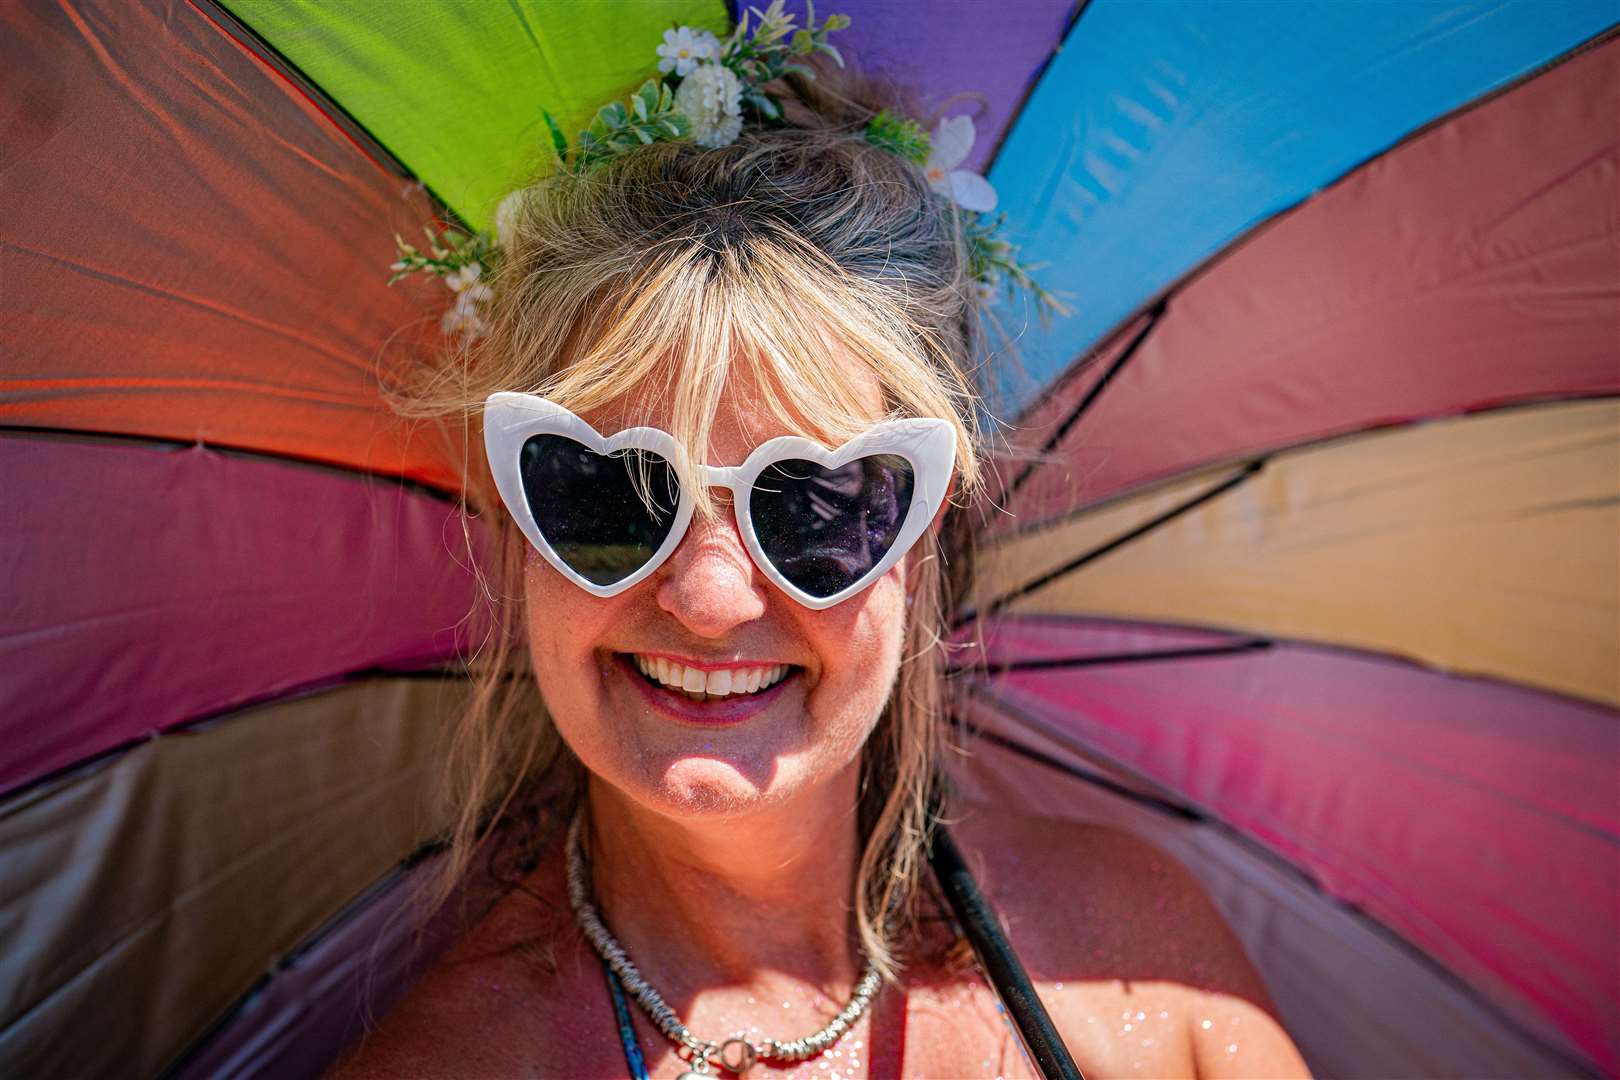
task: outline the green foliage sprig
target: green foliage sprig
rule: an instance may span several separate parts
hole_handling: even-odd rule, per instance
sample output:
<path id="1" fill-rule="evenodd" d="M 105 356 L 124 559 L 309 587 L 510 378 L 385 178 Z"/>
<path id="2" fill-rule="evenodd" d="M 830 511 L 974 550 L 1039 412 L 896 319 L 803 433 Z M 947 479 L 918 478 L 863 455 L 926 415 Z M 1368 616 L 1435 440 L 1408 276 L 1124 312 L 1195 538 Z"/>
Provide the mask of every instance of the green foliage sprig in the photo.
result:
<path id="1" fill-rule="evenodd" d="M 846 15 L 831 15 L 818 24 L 809 2 L 803 27 L 785 9 L 785 0 L 773 0 L 762 10 L 751 6 L 723 40 L 693 27 L 673 27 L 657 50 L 661 75 L 647 80 L 628 98 L 602 106 L 571 144 L 550 112 L 540 110 L 560 170 L 577 174 L 637 148 L 662 141 L 692 139 L 707 147 L 725 146 L 736 138 L 750 112 L 756 122 L 776 123 L 783 118 L 783 102 L 767 88 L 788 76 L 815 78 L 805 59 L 824 54 L 843 67 L 844 57 L 827 39 L 852 23 Z M 975 135 L 969 117 L 954 116 L 941 121 L 931 134 L 910 118 L 883 109 L 864 127 L 864 140 L 927 171 L 930 186 L 953 201 L 981 303 L 989 303 L 999 291 L 1011 296 L 1024 289 L 1034 296 L 1042 322 L 1070 313 L 1067 305 L 1033 278 L 1039 266 L 1022 262 L 1014 245 L 998 236 L 1006 215 L 992 216 L 996 194 L 981 175 L 957 167 L 967 156 Z M 399 252 L 389 284 L 417 271 L 442 278 L 457 300 L 442 322 L 446 332 L 475 337 L 486 331 L 485 309 L 494 293 L 483 277 L 496 269 L 501 253 L 496 236 L 440 223 L 425 229 L 428 245 L 421 249 L 395 236 Z M 496 214 L 496 228 L 521 205 L 521 192 L 513 192 Z"/>
<path id="2" fill-rule="evenodd" d="M 962 215 L 964 237 L 968 249 L 971 275 L 990 294 L 1001 288 L 1011 298 L 1020 289 L 1027 290 L 1035 299 L 1038 313 L 1044 324 L 1054 316 L 1066 317 L 1072 313 L 1070 307 L 1055 294 L 1043 287 L 1032 275 L 1045 264 L 1026 264 L 1019 259 L 1017 247 L 997 235 L 1006 218 L 1005 214 L 995 215 L 968 212 Z"/>
<path id="3" fill-rule="evenodd" d="M 675 108 L 675 93 L 667 84 L 657 79 L 648 79 L 629 99 L 629 105 L 616 101 L 600 107 L 588 128 L 580 132 L 572 149 L 553 116 L 547 111 L 542 111 L 560 167 L 577 172 L 609 159 L 629 149 L 663 140 L 684 138 L 690 133 L 690 120 Z"/>
<path id="4" fill-rule="evenodd" d="M 814 71 L 797 60 L 816 54 L 828 55 L 842 68 L 844 61 L 838 49 L 826 40 L 830 33 L 847 28 L 852 23 L 848 15 L 832 14 L 820 25 L 816 24 L 813 2 L 807 2 L 806 22 L 803 28 L 796 27 L 792 16 L 784 13 L 784 0 L 773 0 L 764 11 L 752 7 L 742 15 L 732 33 L 723 43 L 720 62 L 736 74 L 743 85 L 742 100 L 770 121 L 783 118 L 780 99 L 765 90 L 765 86 L 791 73 L 814 79 Z M 752 35 L 748 32 L 750 13 L 756 21 Z"/>
<path id="5" fill-rule="evenodd" d="M 865 130 L 865 137 L 868 143 L 891 152 L 921 167 L 926 164 L 932 148 L 931 139 L 918 123 L 896 115 L 885 108 L 871 120 Z"/>
<path id="6" fill-rule="evenodd" d="M 436 232 L 433 226 L 424 226 L 428 247 L 423 251 L 408 243 L 396 233 L 395 237 L 399 258 L 389 267 L 393 272 L 388 282 L 389 286 L 412 273 L 423 272 L 442 277 L 447 277 L 472 265 L 478 265 L 483 270 L 491 270 L 499 256 L 499 250 L 492 236 L 486 232 L 468 233 L 453 225 L 441 225 Z"/>

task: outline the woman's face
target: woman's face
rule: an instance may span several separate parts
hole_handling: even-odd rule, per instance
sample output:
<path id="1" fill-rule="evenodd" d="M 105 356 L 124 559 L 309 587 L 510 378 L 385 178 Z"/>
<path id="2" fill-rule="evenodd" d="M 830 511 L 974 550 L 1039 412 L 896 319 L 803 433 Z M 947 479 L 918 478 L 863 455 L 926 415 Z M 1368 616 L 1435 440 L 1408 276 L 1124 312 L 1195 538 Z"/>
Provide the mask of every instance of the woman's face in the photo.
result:
<path id="1" fill-rule="evenodd" d="M 652 576 L 616 596 L 599 599 L 566 580 L 531 550 L 525 577 L 530 647 L 542 697 L 564 740 L 593 774 L 639 805 L 670 817 L 732 816 L 774 806 L 853 774 L 861 747 L 877 721 L 896 678 L 904 636 L 907 557 L 857 596 L 819 612 L 802 606 L 771 585 L 752 562 L 738 533 L 728 490 L 713 490 L 720 514 L 708 525 L 695 516 L 677 550 Z M 734 376 L 716 418 L 706 464 L 733 467 L 769 438 L 794 433 L 751 405 L 749 383 Z M 745 671 L 788 664 L 788 675 L 771 688 L 713 703 L 695 703 L 684 693 L 658 687 L 637 669 L 636 659 L 656 667 L 660 662 L 704 670 L 707 688 L 715 688 L 714 671 L 726 670 L 734 683 L 747 685 Z M 582 416 L 601 434 L 645 424 L 668 430 L 668 413 L 635 396 Z M 876 379 L 863 371 L 859 388 L 874 421 L 882 415 L 882 394 Z M 681 676 L 666 665 L 663 676 Z"/>

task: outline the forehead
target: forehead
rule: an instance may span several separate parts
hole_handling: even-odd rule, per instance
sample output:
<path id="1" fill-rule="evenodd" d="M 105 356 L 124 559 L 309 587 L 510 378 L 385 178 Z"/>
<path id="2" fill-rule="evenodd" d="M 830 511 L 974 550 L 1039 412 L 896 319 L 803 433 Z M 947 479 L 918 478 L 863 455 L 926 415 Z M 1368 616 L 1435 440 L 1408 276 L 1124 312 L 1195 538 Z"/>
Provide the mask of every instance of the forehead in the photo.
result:
<path id="1" fill-rule="evenodd" d="M 799 435 L 833 447 L 845 439 L 815 418 L 826 413 L 825 407 L 813 402 L 796 401 L 784 394 L 790 417 L 782 418 L 767 406 L 759 386 L 759 376 L 750 364 L 732 368 L 724 384 L 713 419 L 706 463 L 713 465 L 739 465 L 753 448 L 780 435 Z M 671 431 L 676 427 L 673 414 L 678 395 L 659 380 L 650 380 L 615 400 L 580 415 L 604 436 L 634 426 L 649 426 Z M 860 403 L 863 421 L 876 422 L 886 414 L 884 390 L 876 375 L 862 365 L 851 362 L 845 373 L 845 390 Z"/>

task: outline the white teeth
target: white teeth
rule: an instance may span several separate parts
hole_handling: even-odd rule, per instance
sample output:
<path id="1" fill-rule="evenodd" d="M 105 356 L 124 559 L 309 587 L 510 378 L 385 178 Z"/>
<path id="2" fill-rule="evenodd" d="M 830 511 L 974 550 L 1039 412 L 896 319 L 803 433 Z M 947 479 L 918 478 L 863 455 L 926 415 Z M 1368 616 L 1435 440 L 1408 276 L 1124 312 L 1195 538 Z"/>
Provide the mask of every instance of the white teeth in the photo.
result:
<path id="1" fill-rule="evenodd" d="M 726 669 L 707 672 L 684 666 L 661 657 L 647 657 L 631 654 L 635 667 L 650 678 L 697 700 L 755 693 L 783 679 L 791 669 L 789 665 L 779 664 L 763 667 Z"/>

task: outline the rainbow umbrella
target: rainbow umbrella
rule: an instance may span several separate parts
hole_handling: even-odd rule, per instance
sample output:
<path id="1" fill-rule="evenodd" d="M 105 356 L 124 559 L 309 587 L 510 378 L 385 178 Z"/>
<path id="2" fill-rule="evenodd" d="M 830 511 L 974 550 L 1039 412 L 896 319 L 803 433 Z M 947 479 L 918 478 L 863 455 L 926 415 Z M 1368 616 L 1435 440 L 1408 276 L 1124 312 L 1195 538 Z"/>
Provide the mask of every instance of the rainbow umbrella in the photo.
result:
<path id="1" fill-rule="evenodd" d="M 1620 1072 L 1620 723 L 1620 132 L 1620 15 L 1612 0 L 1424 3 L 931 3 L 926 7 L 848 0 L 850 52 L 937 103 L 973 90 L 980 146 L 1016 238 L 1075 311 L 1046 330 L 1007 309 L 1027 370 L 995 369 L 1013 428 L 979 542 L 985 600 L 960 618 L 960 725 L 978 734 L 956 781 L 966 791 L 1052 816 L 1114 821 L 1154 838 L 1198 873 L 1252 952 L 1291 1031 L 1320 1075 L 1615 1075 Z M 483 226 L 501 195 L 543 162 L 542 106 L 571 128 L 652 72 L 653 47 L 672 22 L 724 31 L 732 15 L 721 2 L 364 4 L 348 0 L 26 0 L 0 8 L 0 290 L 5 347 L 0 369 L 0 568 L 0 1074 L 19 1076 L 316 1074 L 411 982 L 454 932 L 449 920 L 418 934 L 407 901 L 434 859 L 437 734 L 458 703 L 473 584 L 457 560 L 456 474 L 432 437 L 390 419 L 374 379 L 448 296 L 433 283 L 384 286 L 394 238 L 440 215 Z"/>

